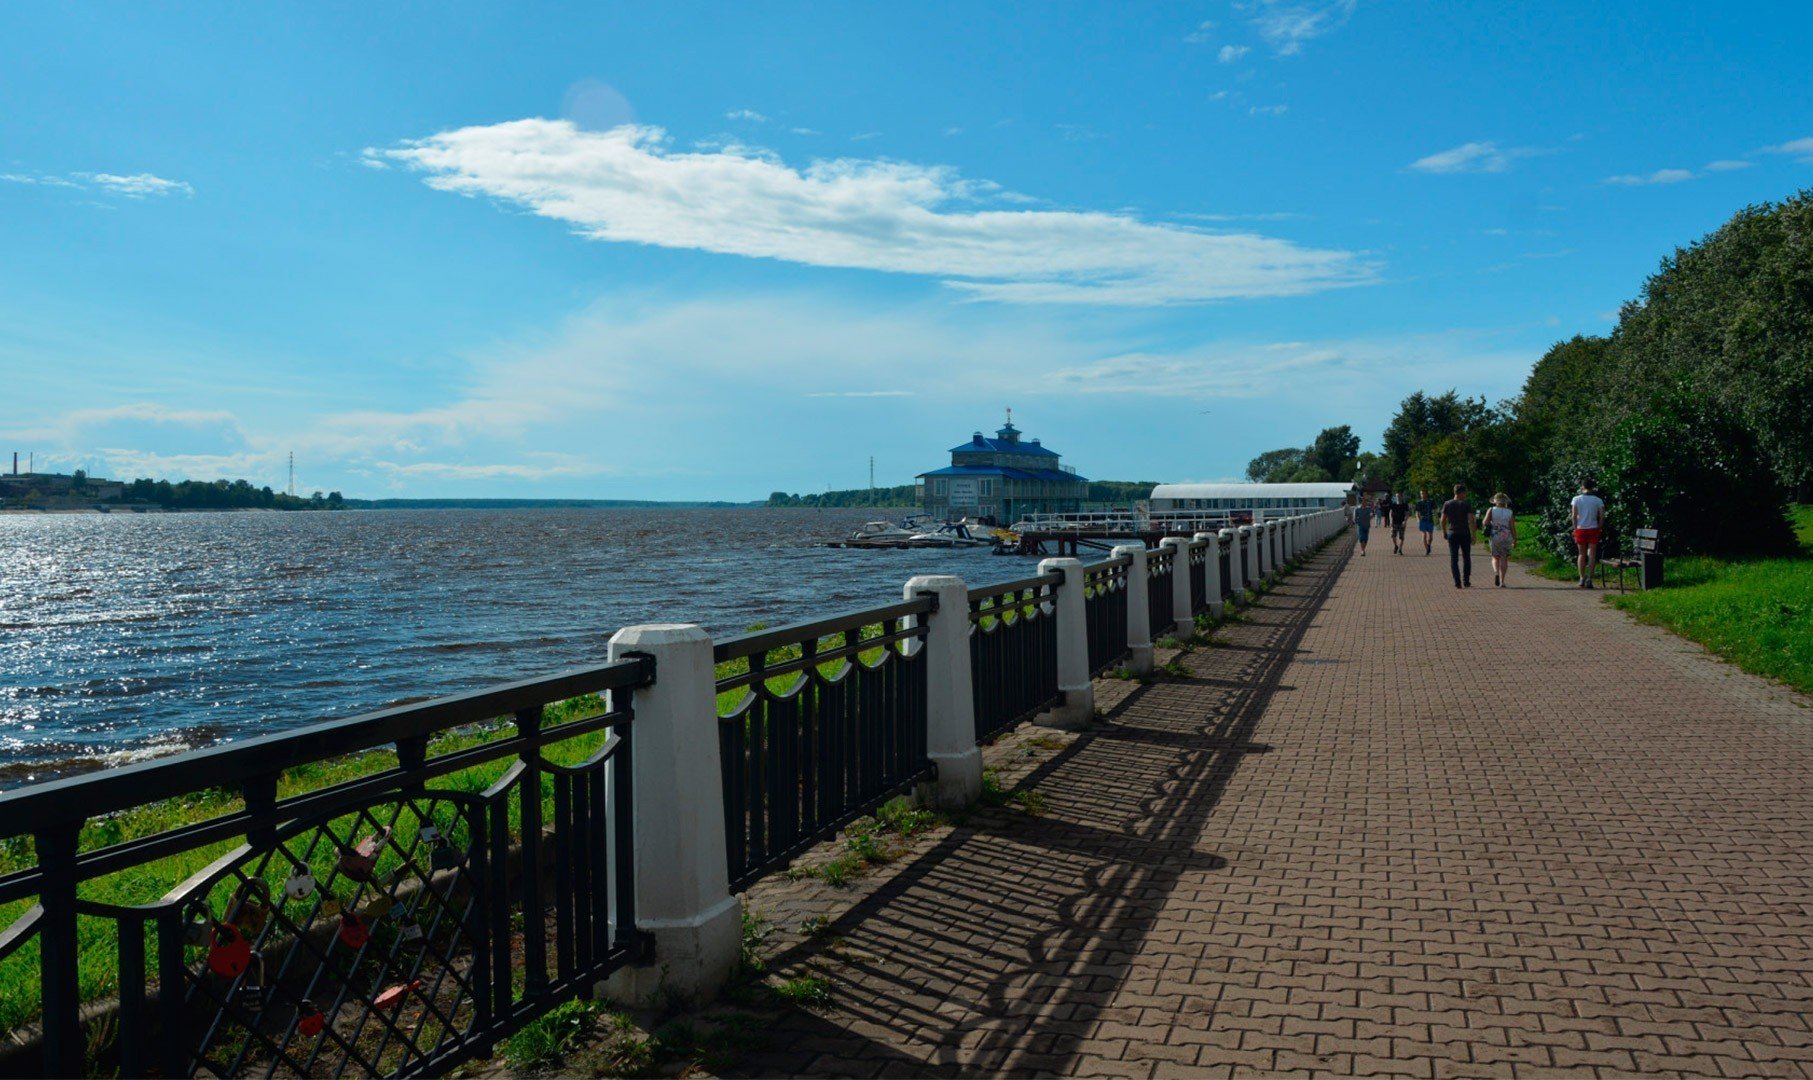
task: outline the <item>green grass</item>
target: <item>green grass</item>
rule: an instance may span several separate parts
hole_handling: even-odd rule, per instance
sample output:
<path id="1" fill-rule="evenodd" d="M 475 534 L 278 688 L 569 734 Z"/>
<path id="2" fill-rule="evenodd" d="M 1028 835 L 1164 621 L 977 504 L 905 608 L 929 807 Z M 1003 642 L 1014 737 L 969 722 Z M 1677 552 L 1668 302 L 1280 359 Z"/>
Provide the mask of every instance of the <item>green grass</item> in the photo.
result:
<path id="1" fill-rule="evenodd" d="M 1660 626 L 1703 645 L 1746 671 L 1780 681 L 1804 693 L 1813 693 L 1813 505 L 1791 506 L 1790 515 L 1805 552 L 1797 558 L 1725 559 L 1697 556 L 1665 556 L 1663 588 L 1608 596 L 1609 602 L 1643 622 Z M 1530 560 L 1532 570 L 1543 576 L 1571 582 L 1577 572 L 1574 564 L 1536 548 L 1521 529 L 1516 554 Z"/>

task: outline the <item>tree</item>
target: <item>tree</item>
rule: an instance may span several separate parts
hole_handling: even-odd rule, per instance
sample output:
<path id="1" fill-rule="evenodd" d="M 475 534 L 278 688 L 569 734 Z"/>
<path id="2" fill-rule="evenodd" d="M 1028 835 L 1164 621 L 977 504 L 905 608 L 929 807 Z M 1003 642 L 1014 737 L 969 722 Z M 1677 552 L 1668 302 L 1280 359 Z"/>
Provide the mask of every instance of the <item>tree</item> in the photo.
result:
<path id="1" fill-rule="evenodd" d="M 1351 479 L 1353 463 L 1360 450 L 1361 439 L 1353 433 L 1350 424 L 1322 429 L 1305 453 L 1308 462 L 1320 468 L 1331 480 L 1339 476 L 1345 469 Z"/>
<path id="2" fill-rule="evenodd" d="M 1305 459 L 1305 450 L 1297 448 L 1283 448 L 1264 452 L 1252 459 L 1247 466 L 1246 475 L 1248 480 L 1254 482 L 1278 482 L 1270 478 L 1276 474 L 1286 474 L 1303 464 Z"/>
<path id="3" fill-rule="evenodd" d="M 88 490 L 88 475 L 84 469 L 76 469 L 72 475 L 71 490 L 72 494 L 82 494 Z"/>

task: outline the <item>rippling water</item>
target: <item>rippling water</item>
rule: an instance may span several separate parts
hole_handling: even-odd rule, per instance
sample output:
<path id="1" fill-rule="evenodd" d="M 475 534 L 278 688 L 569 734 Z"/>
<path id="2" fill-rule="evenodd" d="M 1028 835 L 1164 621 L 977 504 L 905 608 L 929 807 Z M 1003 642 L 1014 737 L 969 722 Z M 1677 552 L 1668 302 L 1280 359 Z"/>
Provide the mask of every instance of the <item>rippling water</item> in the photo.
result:
<path id="1" fill-rule="evenodd" d="M 876 512 L 753 509 L 574 509 L 72 515 L 0 515 L 0 787 L 66 771 L 271 731 L 603 660 L 611 631 L 638 622 L 698 622 L 722 636 L 761 621 L 772 626 L 893 601 L 913 573 L 957 573 L 976 585 L 1030 573 L 1026 560 L 994 558 L 986 549 L 881 551 L 827 549 L 813 545 L 843 535 Z"/>

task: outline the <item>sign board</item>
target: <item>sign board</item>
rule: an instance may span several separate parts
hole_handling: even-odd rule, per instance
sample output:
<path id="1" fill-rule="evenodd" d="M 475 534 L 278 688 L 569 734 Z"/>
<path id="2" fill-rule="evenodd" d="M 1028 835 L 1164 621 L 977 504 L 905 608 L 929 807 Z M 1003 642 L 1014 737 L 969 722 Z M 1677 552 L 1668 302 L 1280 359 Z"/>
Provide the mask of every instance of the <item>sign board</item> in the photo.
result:
<path id="1" fill-rule="evenodd" d="M 977 481 L 973 478 L 955 478 L 951 480 L 950 493 L 950 504 L 954 507 L 963 506 L 974 507 L 978 504 Z"/>

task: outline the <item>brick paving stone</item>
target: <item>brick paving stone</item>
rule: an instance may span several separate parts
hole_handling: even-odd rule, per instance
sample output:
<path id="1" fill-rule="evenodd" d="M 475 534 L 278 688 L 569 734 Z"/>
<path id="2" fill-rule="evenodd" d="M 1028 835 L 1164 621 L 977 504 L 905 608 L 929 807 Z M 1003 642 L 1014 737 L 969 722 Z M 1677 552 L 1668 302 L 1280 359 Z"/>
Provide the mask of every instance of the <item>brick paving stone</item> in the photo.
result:
<path id="1" fill-rule="evenodd" d="M 1630 621 L 1592 595 L 1513 570 L 1509 589 L 1491 589 L 1486 560 L 1475 589 L 1454 591 L 1440 557 L 1354 555 L 1341 537 L 1181 660 L 1187 675 L 1150 684 L 1098 682 L 1105 721 L 1079 736 L 1023 727 L 986 753 L 1005 780 L 1041 794 L 1043 814 L 991 809 L 925 839 L 852 892 L 770 878 L 745 898 L 777 926 L 778 965 L 831 980 L 833 1007 L 779 1019 L 769 1047 L 741 1064 L 747 1074 L 1247 1075 L 1269 1071 L 1431 1077 L 1611 1072 L 1813 1076 L 1813 785 L 1813 702 L 1731 668 L 1688 643 Z M 831 925 L 817 934 L 790 929 L 822 914 Z"/>

